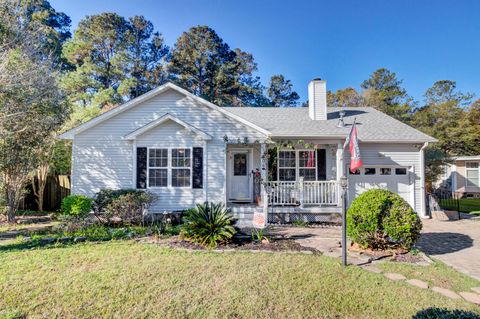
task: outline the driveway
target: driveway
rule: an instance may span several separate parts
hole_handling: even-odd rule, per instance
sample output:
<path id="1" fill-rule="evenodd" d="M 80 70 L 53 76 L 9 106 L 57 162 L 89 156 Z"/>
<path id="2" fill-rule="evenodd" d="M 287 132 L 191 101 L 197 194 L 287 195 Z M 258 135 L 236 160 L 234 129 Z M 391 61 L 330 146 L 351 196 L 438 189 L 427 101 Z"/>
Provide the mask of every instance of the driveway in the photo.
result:
<path id="1" fill-rule="evenodd" d="M 440 260 L 458 270 L 480 280 L 480 219 L 463 219 L 456 221 L 423 220 L 423 228 L 421 237 L 417 244 L 420 249 L 431 256 Z M 462 215 L 468 217 L 471 215 Z"/>

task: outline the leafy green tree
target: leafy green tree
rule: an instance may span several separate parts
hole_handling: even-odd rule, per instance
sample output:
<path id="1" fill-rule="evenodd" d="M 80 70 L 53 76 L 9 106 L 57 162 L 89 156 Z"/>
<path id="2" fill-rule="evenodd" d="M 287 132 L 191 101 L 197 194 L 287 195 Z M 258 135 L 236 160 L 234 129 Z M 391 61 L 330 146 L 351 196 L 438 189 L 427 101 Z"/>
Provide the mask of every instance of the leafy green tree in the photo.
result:
<path id="1" fill-rule="evenodd" d="M 258 69 L 252 55 L 238 49 L 232 50 L 214 30 L 206 26 L 196 26 L 185 32 L 177 39 L 172 51 L 169 66 L 169 70 L 174 81 L 190 90 L 196 95 L 200 96 L 216 104 L 224 106 L 233 105 L 244 105 L 256 100 L 258 95 L 261 94 L 259 79 L 252 74 Z"/>
<path id="2" fill-rule="evenodd" d="M 0 172 L 3 183 L 2 187 L 7 207 L 7 222 L 14 222 L 17 208 L 22 197 L 25 184 L 29 180 L 31 172 L 38 167 L 38 163 L 42 158 L 40 154 L 42 149 L 48 146 L 48 142 L 52 140 L 52 136 L 68 114 L 68 110 L 63 96 L 57 85 L 57 70 L 53 68 L 54 63 L 46 58 L 39 50 L 37 34 L 23 33 L 24 42 L 12 41 L 6 41 L 0 44 Z M 14 23 L 8 26 L 10 34 L 17 33 L 20 29 Z"/>
<path id="3" fill-rule="evenodd" d="M 78 102 L 78 98 L 87 105 L 93 103 L 101 107 L 110 104 L 117 104 L 122 100 L 117 90 L 125 76 L 122 68 L 120 55 L 126 48 L 126 40 L 128 24 L 124 18 L 115 13 L 104 13 L 96 15 L 88 16 L 80 22 L 74 34 L 73 38 L 64 45 L 63 52 L 68 61 L 75 67 L 75 71 L 68 74 L 63 80 L 63 87 L 67 90 L 67 94 L 72 98 L 72 102 Z M 76 82 L 80 82 L 80 86 L 76 88 Z"/>
<path id="4" fill-rule="evenodd" d="M 267 95 L 270 101 L 270 106 L 281 107 L 285 107 L 296 106 L 300 97 L 297 92 L 293 91 L 293 86 L 290 80 L 285 79 L 284 75 L 275 75 L 271 77 L 271 79 L 267 91 Z"/>
<path id="5" fill-rule="evenodd" d="M 426 172 L 427 180 L 432 181 L 436 180 L 440 173 L 439 167 L 448 162 L 450 157 L 462 155 L 473 155 L 480 150 L 478 146 L 478 141 L 480 141 L 480 131 L 473 121 L 469 116 L 469 112 L 475 113 L 475 105 L 470 110 L 467 106 L 471 103 L 472 95 L 459 92 L 456 89 L 456 82 L 447 80 L 442 80 L 434 83 L 434 85 L 425 92 L 425 105 L 415 110 L 411 124 L 416 128 L 438 139 L 438 142 L 433 144 L 427 148 L 425 155 L 426 159 Z"/>
<path id="6" fill-rule="evenodd" d="M 372 73 L 369 79 L 365 80 L 361 85 L 361 87 L 364 91 L 365 104 L 375 108 L 399 120 L 406 122 L 409 120 L 413 107 L 411 97 L 408 96 L 406 90 L 401 86 L 402 81 L 398 79 L 395 73 L 383 68 L 381 68 Z"/>
<path id="7" fill-rule="evenodd" d="M 102 108 L 115 105 L 140 95 L 163 83 L 166 78 L 165 61 L 169 51 L 165 45 L 162 37 L 158 32 L 154 32 L 153 24 L 142 16 L 136 16 L 127 20 L 115 13 L 103 13 L 96 15 L 88 16 L 80 22 L 78 27 L 75 31 L 73 38 L 64 45 L 63 53 L 69 63 L 74 66 L 74 71 L 65 74 L 62 80 L 62 86 L 66 91 L 71 102 L 85 106 L 93 105 Z"/>
<path id="8" fill-rule="evenodd" d="M 426 91 L 425 96 L 425 105 L 415 111 L 412 123 L 415 127 L 432 136 L 440 140 L 436 144 L 438 148 L 443 150 L 450 156 L 470 154 L 470 139 L 479 133 L 472 130 L 472 126 L 468 124 L 468 114 L 465 108 L 470 104 L 472 96 L 469 94 L 465 94 L 456 91 L 456 82 L 445 80 L 435 82 L 433 86 Z"/>
<path id="9" fill-rule="evenodd" d="M 332 91 L 327 92 L 327 105 L 335 107 L 345 107 L 343 106 L 352 107 L 358 107 L 365 106 L 365 102 L 363 96 L 359 93 L 352 87 L 347 87 L 349 88 L 341 89 L 337 90 L 334 94 Z"/>
<path id="10" fill-rule="evenodd" d="M 124 71 L 128 76 L 128 80 L 124 80 L 119 89 L 121 94 L 130 98 L 134 98 L 147 92 L 157 86 L 165 82 L 167 78 L 166 68 L 164 63 L 169 53 L 169 48 L 164 44 L 164 40 L 160 33 L 154 31 L 153 24 L 142 16 L 135 16 L 129 19 L 126 41 L 127 46 L 123 57 Z"/>
<path id="11" fill-rule="evenodd" d="M 52 59 L 55 64 L 59 64 L 63 68 L 67 67 L 61 54 L 62 46 L 71 35 L 70 31 L 71 19 L 65 13 L 56 11 L 47 0 L 2 0 L 0 3 L 0 15 L 2 19 L 0 22 L 0 38 L 2 35 L 2 30 L 9 33 L 8 38 L 12 39 L 12 36 L 20 36 L 27 33 L 36 33 L 36 39 L 39 50 L 38 52 L 47 56 Z M 2 28 L 2 23 L 7 24 L 16 18 L 16 27 L 18 32 L 10 32 L 8 26 Z"/>

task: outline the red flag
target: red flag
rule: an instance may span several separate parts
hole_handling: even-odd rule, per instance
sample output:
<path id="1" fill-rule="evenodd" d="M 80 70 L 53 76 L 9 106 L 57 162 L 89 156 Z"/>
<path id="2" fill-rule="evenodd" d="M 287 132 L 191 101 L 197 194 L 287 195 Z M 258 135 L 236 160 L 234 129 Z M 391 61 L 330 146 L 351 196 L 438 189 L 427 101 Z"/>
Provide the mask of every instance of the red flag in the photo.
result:
<path id="1" fill-rule="evenodd" d="M 350 133 L 344 145 L 345 147 L 348 143 L 349 145 L 349 150 L 351 155 L 350 166 L 350 172 L 354 173 L 355 171 L 363 165 L 360 153 L 356 123 L 354 122 Z"/>

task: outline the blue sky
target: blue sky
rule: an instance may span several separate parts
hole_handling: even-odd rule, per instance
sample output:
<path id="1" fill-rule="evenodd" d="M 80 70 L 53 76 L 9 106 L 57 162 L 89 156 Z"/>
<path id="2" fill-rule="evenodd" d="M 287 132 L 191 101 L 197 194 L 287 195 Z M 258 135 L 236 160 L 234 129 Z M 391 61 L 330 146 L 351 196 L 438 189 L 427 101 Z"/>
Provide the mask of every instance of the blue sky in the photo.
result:
<path id="1" fill-rule="evenodd" d="M 457 88 L 462 91 L 474 93 L 480 98 L 480 1 L 473 0 L 451 1 L 414 1 L 410 0 L 396 1 L 298 1 L 250 0 L 246 1 L 194 0 L 157 1 L 153 0 L 118 1 L 86 0 L 49 0 L 53 7 L 68 14 L 72 19 L 73 28 L 84 16 L 107 11 L 114 12 L 126 17 L 141 15 L 152 21 L 157 31 L 162 33 L 168 45 L 172 46 L 180 33 L 196 25 L 209 25 L 232 47 L 238 47 L 253 54 L 259 69 L 258 73 L 265 85 L 273 74 L 283 74 L 292 81 L 303 102 L 306 98 L 307 85 L 310 79 L 317 77 L 327 80 L 327 86 L 331 90 L 352 86 L 358 88 L 360 83 L 379 67 L 385 67 L 397 73 L 408 93 L 416 99 L 422 101 L 425 90 L 437 80 L 446 79 L 457 81 Z"/>

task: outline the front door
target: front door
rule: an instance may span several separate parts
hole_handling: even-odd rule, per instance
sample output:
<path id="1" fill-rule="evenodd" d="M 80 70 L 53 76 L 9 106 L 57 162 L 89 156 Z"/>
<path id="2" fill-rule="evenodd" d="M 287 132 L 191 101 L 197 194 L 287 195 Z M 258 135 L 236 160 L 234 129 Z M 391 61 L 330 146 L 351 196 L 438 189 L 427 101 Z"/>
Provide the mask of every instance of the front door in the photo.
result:
<path id="1" fill-rule="evenodd" d="M 230 158 L 230 191 L 229 196 L 231 201 L 252 201 L 251 194 L 252 196 L 250 177 L 251 179 L 251 171 L 250 164 L 249 151 L 232 151 Z"/>

